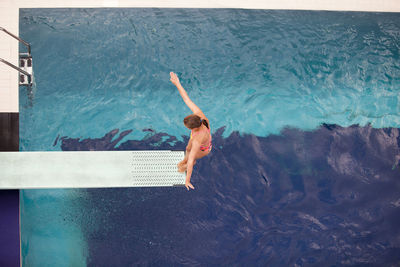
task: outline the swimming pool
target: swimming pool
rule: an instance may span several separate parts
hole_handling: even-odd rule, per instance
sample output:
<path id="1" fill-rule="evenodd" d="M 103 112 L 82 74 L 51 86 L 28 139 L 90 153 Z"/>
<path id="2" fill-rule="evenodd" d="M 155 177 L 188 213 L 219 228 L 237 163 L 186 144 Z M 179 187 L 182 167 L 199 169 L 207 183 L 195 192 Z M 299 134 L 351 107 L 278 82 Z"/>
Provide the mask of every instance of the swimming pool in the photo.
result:
<path id="1" fill-rule="evenodd" d="M 189 113 L 169 79 L 169 71 L 176 71 L 192 99 L 200 106 L 211 121 L 214 151 L 196 165 L 192 180 L 197 190 L 189 193 L 180 188 L 155 188 L 64 190 L 21 190 L 21 210 L 22 260 L 25 265 L 39 266 L 134 265 L 226 265 L 237 264 L 296 266 L 319 265 L 392 264 L 399 261 L 400 182 L 399 163 L 400 22 L 398 13 L 282 11 L 224 9 L 20 9 L 20 36 L 31 43 L 35 64 L 35 85 L 32 92 L 20 87 L 20 150 L 89 150 L 184 149 L 189 135 L 182 123 L 183 117 Z"/>

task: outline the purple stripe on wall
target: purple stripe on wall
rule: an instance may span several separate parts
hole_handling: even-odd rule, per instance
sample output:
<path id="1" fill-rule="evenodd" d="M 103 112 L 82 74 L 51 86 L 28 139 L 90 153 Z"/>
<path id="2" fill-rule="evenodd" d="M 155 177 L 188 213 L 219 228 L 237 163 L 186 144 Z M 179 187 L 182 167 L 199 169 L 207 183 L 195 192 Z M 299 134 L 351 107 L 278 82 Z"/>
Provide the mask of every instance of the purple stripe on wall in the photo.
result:
<path id="1" fill-rule="evenodd" d="M 20 266 L 20 252 L 19 219 L 19 190 L 1 190 L 0 193 L 0 266 L 8 266 L 6 267 Z"/>

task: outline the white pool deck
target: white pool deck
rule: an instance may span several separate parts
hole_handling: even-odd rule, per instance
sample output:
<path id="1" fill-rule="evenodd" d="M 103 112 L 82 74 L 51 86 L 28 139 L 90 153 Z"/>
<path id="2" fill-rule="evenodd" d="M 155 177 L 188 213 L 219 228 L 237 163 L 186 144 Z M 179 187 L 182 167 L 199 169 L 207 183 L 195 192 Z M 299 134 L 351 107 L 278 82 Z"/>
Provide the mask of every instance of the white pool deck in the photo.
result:
<path id="1" fill-rule="evenodd" d="M 166 0 L 162 1 L 148 0 L 143 0 L 139 1 L 135 0 L 70 0 L 66 1 L 58 0 L 0 0 L 0 26 L 19 36 L 19 8 L 63 8 L 86 7 L 90 8 L 113 7 L 149 7 L 172 8 L 234 8 L 257 9 L 286 9 L 309 10 L 357 11 L 400 12 L 400 0 L 249 0 L 245 1 L 241 0 L 220 0 L 212 1 L 208 0 L 198 1 L 186 1 Z M 0 112 L 19 112 L 18 95 L 18 75 L 17 71 L 0 62 Z M 18 66 L 18 41 L 12 38 L 3 32 L 0 32 L 0 58 L 8 61 Z"/>

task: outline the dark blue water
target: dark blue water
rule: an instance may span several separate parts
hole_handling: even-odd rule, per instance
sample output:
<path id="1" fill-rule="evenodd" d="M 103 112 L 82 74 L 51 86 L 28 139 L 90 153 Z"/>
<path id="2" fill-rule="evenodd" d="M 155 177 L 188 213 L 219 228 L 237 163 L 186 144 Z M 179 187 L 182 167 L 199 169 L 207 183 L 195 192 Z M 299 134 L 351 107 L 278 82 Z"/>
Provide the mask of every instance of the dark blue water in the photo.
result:
<path id="1" fill-rule="evenodd" d="M 375 266 L 393 266 L 400 261 L 400 167 L 400 142 L 399 129 L 374 129 L 370 126 L 364 127 L 353 126 L 345 128 L 333 125 L 326 125 L 310 132 L 287 128 L 278 136 L 263 137 L 233 133 L 227 138 L 223 137 L 224 128 L 217 130 L 213 136 L 215 150 L 197 165 L 192 178 L 197 190 L 190 192 L 177 188 L 119 189 L 86 190 L 87 196 L 84 202 L 85 213 L 77 218 L 82 224 L 89 250 L 88 264 L 95 266 L 120 265 L 204 265 L 305 266 L 316 265 L 323 266 L 369 264 Z M 183 149 L 186 144 L 179 142 L 174 147 L 162 141 L 163 133 L 157 133 L 141 141 L 128 140 L 117 147 L 110 143 L 117 130 L 100 139 L 64 139 L 61 146 L 64 150 L 117 149 Z"/>
<path id="2" fill-rule="evenodd" d="M 213 135 L 213 152 L 195 165 L 192 180 L 196 190 L 188 192 L 183 188 L 160 188 L 49 190 L 21 190 L 21 231 L 23 264 L 27 266 L 129 266 L 137 265 L 174 266 L 222 266 L 239 265 L 262 266 L 396 266 L 400 261 L 400 115 L 399 95 L 400 91 L 400 16 L 396 13 L 328 12 L 214 9 L 22 9 L 20 13 L 20 36 L 31 42 L 35 63 L 35 86 L 32 91 L 20 90 L 20 150 L 112 150 L 161 149 L 184 150 L 189 135 L 181 120 L 189 111 L 169 81 L 168 71 L 177 71 L 189 94 L 210 119 Z"/>

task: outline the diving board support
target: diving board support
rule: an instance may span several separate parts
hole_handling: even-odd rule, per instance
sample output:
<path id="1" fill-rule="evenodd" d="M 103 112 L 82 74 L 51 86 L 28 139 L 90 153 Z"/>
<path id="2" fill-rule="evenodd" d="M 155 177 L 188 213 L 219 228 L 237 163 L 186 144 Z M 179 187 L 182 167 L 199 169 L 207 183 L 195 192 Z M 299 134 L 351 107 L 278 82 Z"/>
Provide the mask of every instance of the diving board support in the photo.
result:
<path id="1" fill-rule="evenodd" d="M 0 152 L 0 189 L 36 189 L 59 188 L 99 188 L 122 187 L 149 187 L 182 186 L 185 184 L 185 174 L 178 172 L 177 164 L 184 158 L 184 151 L 154 150 L 147 151 L 90 151 L 24 152 Z"/>

